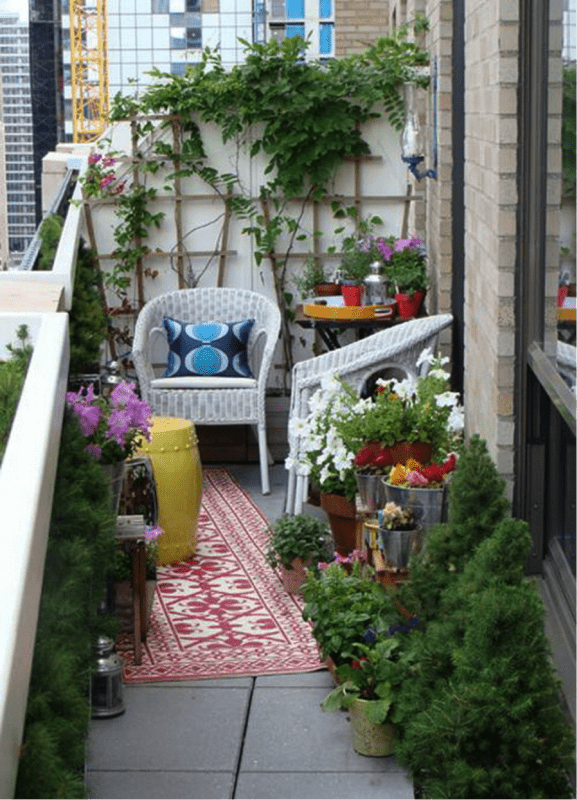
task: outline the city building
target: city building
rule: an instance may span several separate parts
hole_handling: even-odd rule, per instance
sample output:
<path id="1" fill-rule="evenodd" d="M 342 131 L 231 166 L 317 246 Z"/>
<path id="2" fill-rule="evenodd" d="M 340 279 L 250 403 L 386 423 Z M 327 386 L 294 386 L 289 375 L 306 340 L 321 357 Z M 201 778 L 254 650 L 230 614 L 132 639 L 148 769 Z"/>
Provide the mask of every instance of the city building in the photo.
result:
<path id="1" fill-rule="evenodd" d="M 21 23 L 18 14 L 1 14 L 0 19 L 0 67 L 2 75 L 2 127 L 3 143 L 0 147 L 0 155 L 4 155 L 0 163 L 5 167 L 0 182 L 0 198 L 5 181 L 8 243 L 7 253 L 0 252 L 3 263 L 1 267 L 16 266 L 34 235 L 37 225 L 35 199 L 35 188 L 33 142 L 33 128 L 31 98 L 28 26 Z M 2 222 L 0 222 L 0 235 L 2 232 Z"/>

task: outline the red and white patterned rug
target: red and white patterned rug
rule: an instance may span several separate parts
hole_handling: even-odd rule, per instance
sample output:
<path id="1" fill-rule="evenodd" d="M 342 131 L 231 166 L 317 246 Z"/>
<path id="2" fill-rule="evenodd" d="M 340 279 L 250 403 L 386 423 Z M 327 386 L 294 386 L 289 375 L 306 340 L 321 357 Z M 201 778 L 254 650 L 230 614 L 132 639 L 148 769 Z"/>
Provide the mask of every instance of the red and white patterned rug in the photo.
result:
<path id="1" fill-rule="evenodd" d="M 199 518 L 197 551 L 193 559 L 159 568 L 157 591 L 141 665 L 134 665 L 131 636 L 120 636 L 116 646 L 124 664 L 123 676 L 126 683 L 138 683 L 306 672 L 323 668 L 309 625 L 301 617 L 302 600 L 285 592 L 278 576 L 265 561 L 264 554 L 268 536 L 266 518 L 225 468 L 205 468 L 202 504 Z"/>

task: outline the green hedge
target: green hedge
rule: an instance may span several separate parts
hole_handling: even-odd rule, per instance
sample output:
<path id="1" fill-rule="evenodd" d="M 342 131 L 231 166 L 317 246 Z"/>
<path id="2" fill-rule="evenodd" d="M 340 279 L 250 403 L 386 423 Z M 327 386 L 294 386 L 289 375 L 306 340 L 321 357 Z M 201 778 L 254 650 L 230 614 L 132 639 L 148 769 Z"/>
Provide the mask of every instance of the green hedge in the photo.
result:
<path id="1" fill-rule="evenodd" d="M 114 635 L 115 621 L 97 614 L 104 595 L 107 573 L 116 552 L 114 536 L 115 518 L 110 505 L 108 482 L 100 465 L 84 451 L 84 440 L 75 421 L 66 415 L 63 427 L 43 583 L 28 702 L 16 791 L 16 798 L 86 798 L 87 791 L 83 783 L 86 737 L 90 715 L 89 696 L 89 676 L 94 663 L 93 646 L 100 633 Z"/>
<path id="2" fill-rule="evenodd" d="M 575 763 L 575 740 L 561 707 L 559 681 L 551 661 L 549 644 L 544 629 L 544 607 L 536 584 L 524 576 L 532 538 L 526 522 L 505 516 L 504 485 L 490 459 L 484 441 L 475 436 L 464 450 L 450 490 L 449 521 L 429 531 L 426 555 L 414 569 L 414 579 L 400 592 L 404 606 L 419 614 L 425 624 L 424 636 L 412 638 L 416 665 L 411 680 L 404 683 L 398 702 L 405 712 L 396 753 L 400 763 L 409 768 L 420 796 L 431 798 L 570 798 L 574 796 L 568 777 Z"/>

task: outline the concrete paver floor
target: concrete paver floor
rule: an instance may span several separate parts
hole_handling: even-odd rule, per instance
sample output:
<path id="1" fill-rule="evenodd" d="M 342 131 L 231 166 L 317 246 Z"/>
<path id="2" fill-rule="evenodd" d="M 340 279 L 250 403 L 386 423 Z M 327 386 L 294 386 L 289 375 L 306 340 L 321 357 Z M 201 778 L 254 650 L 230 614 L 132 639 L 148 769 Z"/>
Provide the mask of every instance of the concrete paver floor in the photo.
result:
<path id="1" fill-rule="evenodd" d="M 334 684 L 328 672 L 321 670 L 314 673 L 130 685 L 124 687 L 126 712 L 117 718 L 91 720 L 88 739 L 86 781 L 92 798 L 270 798 L 414 798 L 412 782 L 393 757 L 371 758 L 356 755 L 351 746 L 347 712 L 324 714 L 318 705 Z M 287 475 L 281 464 L 271 468 L 271 495 L 261 496 L 258 465 L 229 466 L 236 478 L 272 522 L 282 514 Z"/>

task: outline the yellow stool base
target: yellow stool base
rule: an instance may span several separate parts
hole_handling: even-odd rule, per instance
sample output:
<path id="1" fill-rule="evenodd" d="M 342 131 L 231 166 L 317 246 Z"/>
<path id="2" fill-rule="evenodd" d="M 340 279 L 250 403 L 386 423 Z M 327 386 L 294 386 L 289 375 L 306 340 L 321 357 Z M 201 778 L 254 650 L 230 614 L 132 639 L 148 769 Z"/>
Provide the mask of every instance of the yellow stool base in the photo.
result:
<path id="1" fill-rule="evenodd" d="M 184 560 L 194 555 L 196 548 L 198 518 L 202 496 L 202 470 L 194 424 L 188 420 L 169 417 L 153 416 L 150 442 L 142 441 L 138 452 L 148 455 L 152 464 L 157 489 L 159 512 L 158 524 L 165 532 L 158 540 L 158 558 L 161 565 Z"/>

